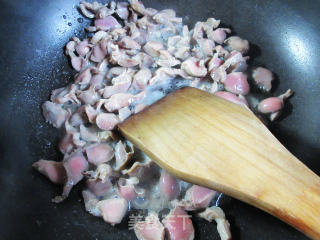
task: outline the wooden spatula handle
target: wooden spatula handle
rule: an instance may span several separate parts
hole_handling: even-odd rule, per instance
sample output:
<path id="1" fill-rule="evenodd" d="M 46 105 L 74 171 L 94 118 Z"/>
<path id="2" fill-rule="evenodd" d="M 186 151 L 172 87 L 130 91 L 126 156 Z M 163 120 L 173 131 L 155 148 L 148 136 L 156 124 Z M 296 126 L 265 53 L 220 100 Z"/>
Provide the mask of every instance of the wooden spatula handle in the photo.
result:
<path id="1" fill-rule="evenodd" d="M 244 107 L 228 102 L 211 94 L 192 88 L 184 88 L 166 97 L 118 126 L 123 134 L 161 166 L 179 178 L 190 182 L 209 187 L 253 205 L 285 221 L 314 239 L 320 239 L 320 178 L 316 175 L 286 149 L 255 116 L 252 112 Z"/>

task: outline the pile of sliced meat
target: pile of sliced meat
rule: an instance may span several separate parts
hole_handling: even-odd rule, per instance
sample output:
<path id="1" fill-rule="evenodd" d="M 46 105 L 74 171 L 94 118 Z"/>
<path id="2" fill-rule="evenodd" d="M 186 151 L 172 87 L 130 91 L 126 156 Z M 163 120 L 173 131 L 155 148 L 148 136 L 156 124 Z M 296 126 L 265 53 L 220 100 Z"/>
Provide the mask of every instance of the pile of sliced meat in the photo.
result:
<path id="1" fill-rule="evenodd" d="M 273 73 L 266 68 L 257 67 L 249 77 L 247 67 L 249 42 L 237 36 L 228 36 L 232 30 L 219 27 L 220 21 L 210 17 L 204 22 L 197 22 L 191 31 L 182 21 L 171 8 L 159 11 L 144 6 L 140 1 L 131 0 L 128 2 L 111 2 L 107 4 L 81 2 L 79 8 L 82 14 L 88 18 L 93 19 L 93 25 L 86 28 L 89 37 L 85 39 L 74 37 L 66 44 L 65 53 L 70 59 L 72 67 L 78 72 L 70 85 L 52 91 L 51 98 L 42 105 L 43 115 L 48 123 L 65 131 L 58 148 L 65 155 L 61 162 L 40 160 L 32 165 L 54 183 L 63 185 L 62 193 L 52 200 L 59 203 L 67 198 L 74 185 L 83 180 L 86 180 L 86 188 L 82 193 L 86 210 L 94 216 L 102 217 L 104 221 L 113 225 L 120 223 L 131 207 L 149 208 L 149 214 L 144 220 L 135 222 L 134 230 L 138 239 L 145 240 L 150 239 L 157 240 L 168 239 L 175 240 L 194 239 L 194 228 L 188 212 L 196 211 L 204 219 L 216 222 L 221 239 L 231 239 L 229 224 L 222 210 L 212 205 L 217 193 L 204 187 L 189 184 L 177 179 L 153 164 L 152 160 L 136 149 L 116 131 L 117 125 L 133 114 L 140 112 L 158 98 L 152 100 L 158 86 L 172 86 L 173 82 L 182 82 L 186 85 L 204 90 L 268 117 L 273 121 L 279 116 L 286 100 L 292 93 L 291 89 L 277 97 L 268 97 L 257 104 L 249 101 L 250 87 L 256 87 L 263 94 L 272 90 Z M 159 206 L 170 208 L 171 212 L 160 220 L 158 215 Z M 158 208 L 151 208 L 153 201 Z M 149 175 L 153 176 L 152 182 Z"/>

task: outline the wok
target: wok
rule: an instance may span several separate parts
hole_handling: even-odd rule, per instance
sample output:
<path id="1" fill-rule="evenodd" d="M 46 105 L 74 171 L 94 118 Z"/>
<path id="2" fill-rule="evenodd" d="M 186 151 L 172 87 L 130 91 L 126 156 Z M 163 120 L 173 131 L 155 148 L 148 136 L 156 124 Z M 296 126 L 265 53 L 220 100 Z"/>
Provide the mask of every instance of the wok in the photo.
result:
<path id="1" fill-rule="evenodd" d="M 50 199 L 60 192 L 60 188 L 51 184 L 39 174 L 31 169 L 31 164 L 40 158 L 62 159 L 56 148 L 59 133 L 45 122 L 41 115 L 40 104 L 48 98 L 51 90 L 66 85 L 74 73 L 63 53 L 62 48 L 71 36 L 83 36 L 82 27 L 90 23 L 77 12 L 78 0 L 41 0 L 0 0 L 0 41 L 1 45 L 0 52 L 0 190 L 0 239 L 6 240 L 27 239 L 87 239 L 135 239 L 133 231 L 128 230 L 127 222 L 112 228 L 101 219 L 92 216 L 85 212 L 79 192 L 80 187 L 74 189 L 69 199 L 58 205 L 51 203 Z M 221 20 L 224 25 L 231 26 L 235 33 L 249 40 L 251 44 L 251 64 L 266 66 L 276 73 L 278 80 L 273 93 L 278 94 L 290 87 L 297 93 L 288 103 L 281 121 L 274 124 L 271 129 L 286 147 L 316 173 L 320 175 L 320 96 L 320 81 L 318 71 L 320 64 L 320 21 L 318 15 L 320 11 L 320 0 L 272 0 L 268 1 L 248 0 L 228 0 L 224 1 L 208 0 L 195 1 L 187 0 L 163 0 L 159 1 L 145 0 L 145 5 L 159 9 L 172 8 L 191 26 L 198 20 L 203 20 L 212 16 Z M 266 213 L 231 198 L 223 197 L 221 203 L 231 224 L 233 239 L 258 239 L 262 240 L 293 239 L 308 239 L 302 234 Z M 197 239 L 219 239 L 215 226 L 194 217 Z"/>

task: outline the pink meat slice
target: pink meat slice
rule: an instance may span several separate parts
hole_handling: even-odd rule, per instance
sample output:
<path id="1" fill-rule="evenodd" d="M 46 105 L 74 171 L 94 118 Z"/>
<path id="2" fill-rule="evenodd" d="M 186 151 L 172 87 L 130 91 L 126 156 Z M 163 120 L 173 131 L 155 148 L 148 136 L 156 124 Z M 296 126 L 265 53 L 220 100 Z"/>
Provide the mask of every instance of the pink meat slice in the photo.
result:
<path id="1" fill-rule="evenodd" d="M 111 113 L 100 113 L 96 118 L 96 123 L 99 128 L 103 130 L 113 130 L 115 127 L 120 121 L 119 119 L 115 114 Z"/>
<path id="2" fill-rule="evenodd" d="M 165 235 L 165 231 L 164 227 L 159 220 L 158 215 L 155 213 L 151 213 L 146 217 L 145 221 L 140 221 L 135 224 L 134 229 L 136 235 L 139 240 L 164 240 Z"/>
<path id="3" fill-rule="evenodd" d="M 159 188 L 161 193 L 166 199 L 171 200 L 175 198 L 179 195 L 180 191 L 180 188 L 178 180 L 167 172 L 163 170 L 162 170 L 159 182 Z"/>
<path id="4" fill-rule="evenodd" d="M 192 187 L 188 189 L 184 198 L 185 199 L 179 200 L 173 200 L 172 203 L 175 207 L 176 206 L 180 207 L 188 211 L 192 211 L 202 209 L 208 207 L 210 203 L 216 194 L 217 193 L 213 190 L 203 187 L 197 185 L 193 185 Z"/>
<path id="5" fill-rule="evenodd" d="M 272 82 L 274 78 L 272 73 L 271 71 L 267 69 L 262 67 L 257 67 L 253 72 L 252 76 L 256 84 L 264 90 L 266 91 L 270 91 L 272 87 Z"/>
<path id="6" fill-rule="evenodd" d="M 65 159 L 63 161 L 63 165 L 66 171 L 67 176 L 67 180 L 65 183 L 62 195 L 55 198 L 53 201 L 58 203 L 62 201 L 66 198 L 67 198 L 73 186 L 83 179 L 83 172 L 87 170 L 88 168 L 88 163 L 84 156 L 83 157 L 82 151 L 79 150 L 66 157 L 65 155 Z"/>
<path id="7" fill-rule="evenodd" d="M 105 179 L 107 180 L 103 182 L 100 180 L 88 180 L 87 179 L 86 184 L 88 188 L 94 195 L 98 197 L 102 197 L 106 195 L 110 190 L 112 187 L 112 185 L 109 179 Z"/>
<path id="8" fill-rule="evenodd" d="M 224 80 L 224 85 L 226 90 L 235 94 L 239 94 L 244 95 L 248 94 L 250 90 L 250 87 L 247 80 L 246 76 L 241 72 L 233 72 L 229 74 L 228 74 L 225 81 Z"/>
<path id="9" fill-rule="evenodd" d="M 47 160 L 42 160 L 42 159 L 32 164 L 34 165 L 31 165 L 42 174 L 47 177 L 50 181 L 56 184 L 64 184 L 66 180 L 66 172 L 62 164 L 62 162 L 59 162 Z"/>
<path id="10" fill-rule="evenodd" d="M 269 97 L 271 98 L 267 98 L 260 102 L 258 106 L 258 110 L 262 113 L 271 113 L 279 111 L 283 108 L 283 102 L 280 98 L 276 97 Z"/>
<path id="11" fill-rule="evenodd" d="M 215 95 L 229 101 L 234 103 L 237 104 L 241 105 L 248 106 L 248 103 L 244 97 L 241 98 L 232 93 L 224 91 L 217 91 L 219 92 L 215 92 L 214 95 Z"/>
<path id="12" fill-rule="evenodd" d="M 99 144 L 93 144 L 89 146 L 85 149 L 87 156 L 89 162 L 97 166 L 102 163 L 110 161 L 114 156 L 114 152 L 113 148 L 106 143 L 101 143 Z"/>
<path id="13" fill-rule="evenodd" d="M 117 184 L 117 190 L 119 195 L 128 201 L 132 201 L 134 199 L 139 195 L 136 193 L 135 186 L 139 181 L 137 178 L 126 179 L 120 178 Z"/>
<path id="14" fill-rule="evenodd" d="M 118 22 L 113 16 L 108 16 L 102 19 L 96 19 L 94 20 L 94 24 L 98 29 L 105 30 L 109 30 L 117 28 L 121 28 L 122 27 Z"/>
<path id="15" fill-rule="evenodd" d="M 125 215 L 127 211 L 128 207 L 128 201 L 123 198 L 113 198 L 111 199 L 103 200 L 98 203 L 98 208 L 105 222 L 109 223 L 113 225 L 120 223 Z"/>
<path id="16" fill-rule="evenodd" d="M 196 209 L 199 209 L 208 207 L 210 203 L 213 198 L 217 194 L 216 191 L 200 186 L 196 185 L 193 185 L 189 190 L 188 188 L 187 194 L 186 192 L 187 198 L 191 200 L 193 205 Z"/>
<path id="17" fill-rule="evenodd" d="M 127 201 L 131 201 L 137 197 L 137 195 L 135 191 L 135 189 L 133 185 L 129 186 L 118 186 L 118 192 L 119 196 L 120 196 L 127 200 Z"/>
<path id="18" fill-rule="evenodd" d="M 165 228 L 166 234 L 169 240 L 193 240 L 194 238 L 194 228 L 191 220 L 189 216 L 183 209 L 179 207 L 175 207 L 166 217 L 163 221 Z"/>

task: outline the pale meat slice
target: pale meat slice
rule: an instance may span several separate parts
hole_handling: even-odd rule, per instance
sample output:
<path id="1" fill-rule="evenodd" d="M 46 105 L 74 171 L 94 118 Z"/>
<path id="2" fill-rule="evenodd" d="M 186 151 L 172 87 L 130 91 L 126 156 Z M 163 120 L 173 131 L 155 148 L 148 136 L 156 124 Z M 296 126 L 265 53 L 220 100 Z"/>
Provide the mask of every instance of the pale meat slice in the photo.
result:
<path id="1" fill-rule="evenodd" d="M 88 39 L 84 39 L 86 40 L 80 41 L 78 42 L 75 48 L 76 52 L 81 56 L 86 56 L 89 52 L 92 46 L 89 42 Z"/>
<path id="2" fill-rule="evenodd" d="M 99 165 L 95 170 L 86 171 L 82 174 L 91 180 L 98 181 L 96 180 L 101 180 L 103 183 L 109 180 L 109 177 L 113 175 L 113 172 L 111 166 L 107 164 L 103 163 Z"/>
<path id="3" fill-rule="evenodd" d="M 140 240 L 164 240 L 165 235 L 165 231 L 164 227 L 159 220 L 158 215 L 152 212 L 146 217 L 145 221 L 141 221 L 137 222 L 134 226 L 134 230 L 137 238 Z"/>
<path id="4" fill-rule="evenodd" d="M 243 54 L 247 53 L 249 50 L 249 43 L 248 41 L 241 38 L 237 36 L 232 36 L 224 41 L 231 50 L 235 50 L 242 53 Z"/>
<path id="5" fill-rule="evenodd" d="M 153 60 L 151 56 L 143 52 L 141 52 L 139 53 L 132 58 L 134 60 L 138 62 L 139 66 L 141 69 L 146 68 L 150 68 L 153 64 Z"/>
<path id="6" fill-rule="evenodd" d="M 164 49 L 164 47 L 162 43 L 161 42 L 153 41 L 149 41 L 144 45 L 143 49 L 147 54 L 153 57 L 157 57 L 161 54 L 160 53 L 159 51 Z"/>
<path id="7" fill-rule="evenodd" d="M 128 118 L 132 113 L 129 107 L 126 107 L 119 109 L 119 112 L 118 110 L 119 115 L 118 115 L 121 122 Z"/>
<path id="8" fill-rule="evenodd" d="M 97 44 L 101 39 L 106 38 L 108 37 L 108 33 L 104 31 L 97 31 L 93 36 L 90 41 L 92 44 Z"/>
<path id="9" fill-rule="evenodd" d="M 157 65 L 164 67 L 172 67 L 180 64 L 181 62 L 174 57 L 166 50 L 159 50 L 159 58 L 156 62 Z"/>
<path id="10" fill-rule="evenodd" d="M 95 120 L 96 124 L 100 129 L 105 130 L 113 130 L 120 121 L 118 117 L 115 114 L 111 113 L 101 113 L 99 114 L 98 114 Z"/>
<path id="11" fill-rule="evenodd" d="M 131 49 L 140 50 L 141 48 L 140 44 L 130 37 L 128 36 L 124 36 L 126 37 L 123 37 L 119 43 L 119 46 L 123 47 L 121 48 Z"/>
<path id="12" fill-rule="evenodd" d="M 95 123 L 95 118 L 96 120 L 97 115 L 99 112 L 94 108 L 90 105 L 85 105 L 85 112 L 89 122 L 91 123 Z"/>
<path id="13" fill-rule="evenodd" d="M 120 66 L 128 68 L 133 67 L 139 64 L 139 62 L 138 61 L 134 59 L 129 57 L 123 50 L 120 50 L 118 45 L 114 45 L 112 43 L 110 47 L 111 49 L 111 57 L 110 59 L 112 63 L 120 65 Z"/>
<path id="14" fill-rule="evenodd" d="M 199 39 L 197 40 L 198 46 L 194 47 L 194 49 L 192 50 L 195 54 L 196 57 L 200 59 L 205 59 L 205 58 L 213 56 L 213 51 L 215 46 L 214 41 L 213 41 L 209 39 Z"/>
<path id="15" fill-rule="evenodd" d="M 110 112 L 113 112 L 118 110 L 124 107 L 128 107 L 134 100 L 133 95 L 128 93 L 118 93 L 113 95 L 108 99 L 108 100 L 105 105 L 106 109 Z M 111 129 L 107 129 L 105 130 L 109 130 Z"/>
<path id="16" fill-rule="evenodd" d="M 72 152 L 74 150 L 75 146 L 73 142 L 73 135 L 69 133 L 66 133 L 64 137 L 63 137 L 59 143 L 59 149 L 61 153 L 66 154 Z"/>
<path id="17" fill-rule="evenodd" d="M 126 2 L 118 2 L 117 5 L 116 12 L 119 17 L 124 20 L 128 19 L 129 15 L 128 5 L 130 5 Z"/>
<path id="18" fill-rule="evenodd" d="M 181 64 L 181 69 L 185 71 L 188 74 L 195 77 L 203 77 L 207 75 L 207 69 L 204 65 L 204 62 L 201 61 L 194 57 L 190 57 Z"/>
<path id="19" fill-rule="evenodd" d="M 80 125 L 80 135 L 81 139 L 82 139 L 87 142 L 98 142 L 102 139 L 99 139 L 98 134 L 96 127 L 93 126 L 89 127 L 88 128 L 83 125 Z"/>
<path id="20" fill-rule="evenodd" d="M 145 8 L 141 1 L 137 0 L 130 0 L 129 2 L 132 9 L 133 9 L 138 13 L 142 15 L 152 16 L 156 14 L 157 12 L 157 10 L 150 8 Z"/>
<path id="21" fill-rule="evenodd" d="M 148 172 L 154 163 L 148 158 L 146 158 L 141 162 L 136 161 L 129 169 L 125 169 L 121 171 L 122 173 L 122 174 L 126 175 L 126 174 L 132 177 L 137 177 L 138 179 L 142 179 L 146 172 Z"/>
<path id="22" fill-rule="evenodd" d="M 92 72 L 92 68 L 88 67 L 90 68 L 87 68 L 82 71 L 78 74 L 76 76 L 74 82 L 82 85 L 82 84 L 84 85 L 89 83 L 92 77 L 91 70 Z"/>
<path id="23" fill-rule="evenodd" d="M 97 197 L 94 194 L 87 190 L 83 190 L 85 191 L 82 191 L 82 195 L 85 206 L 86 211 L 95 216 L 101 216 L 99 209 L 97 208 L 97 204 L 99 201 Z"/>
<path id="24" fill-rule="evenodd" d="M 225 215 L 222 209 L 218 207 L 214 206 L 209 208 L 208 208 L 204 211 L 200 213 L 199 212 L 199 216 L 210 222 L 214 221 L 212 220 L 216 221 L 217 225 L 217 229 L 220 236 L 221 240 L 229 240 L 232 238 L 230 230 L 230 226 L 229 222 L 225 219 Z"/>
<path id="25" fill-rule="evenodd" d="M 223 44 L 225 40 L 227 35 L 226 33 L 231 33 L 231 30 L 227 28 L 219 28 L 215 30 L 214 30 L 210 36 L 212 40 L 213 40 L 217 43 L 219 44 Z"/>
<path id="26" fill-rule="evenodd" d="M 83 106 L 81 107 L 79 107 L 77 111 L 71 116 L 69 120 L 71 125 L 74 127 L 77 127 L 81 125 L 86 124 L 88 121 L 87 117 L 86 119 L 85 107 Z"/>
<path id="27" fill-rule="evenodd" d="M 124 143 L 121 141 L 120 141 L 116 144 L 115 149 L 115 159 L 116 161 L 115 166 L 115 170 L 118 171 L 122 170 L 134 154 L 134 150 L 132 145 L 131 143 L 129 144 Z"/>
<path id="28" fill-rule="evenodd" d="M 87 90 L 82 91 L 78 90 L 77 92 L 77 96 L 80 101 L 84 104 L 94 105 L 99 99 L 99 96 L 95 90 L 95 88 L 94 86 L 90 86 Z"/>
<path id="29" fill-rule="evenodd" d="M 153 77 L 149 80 L 150 85 L 152 85 L 158 83 L 162 83 L 167 81 L 173 78 L 177 75 L 177 71 L 175 71 L 179 69 L 168 68 L 166 67 L 161 67 L 156 70 Z"/>
<path id="30" fill-rule="evenodd" d="M 150 79 L 151 79 L 152 75 L 150 69 L 146 68 L 142 69 L 141 69 L 134 75 L 133 80 L 132 87 L 136 90 L 142 90 L 146 88 Z"/>
<path id="31" fill-rule="evenodd" d="M 122 220 L 126 213 L 128 208 L 128 201 L 123 198 L 110 198 L 112 199 L 103 200 L 98 202 L 97 205 L 100 212 L 105 222 L 109 223 L 112 225 L 119 224 Z"/>
<path id="32" fill-rule="evenodd" d="M 268 92 L 271 90 L 272 86 L 272 82 L 274 79 L 273 75 L 271 71 L 267 69 L 262 67 L 257 67 L 253 72 L 252 76 L 256 84 L 262 89 Z"/>
<path id="33" fill-rule="evenodd" d="M 106 86 L 103 90 L 103 96 L 104 98 L 108 98 L 112 96 L 113 95 L 120 93 L 126 93 L 129 88 L 130 88 L 131 84 L 131 80 L 129 78 L 128 80 L 116 83 L 115 85 L 110 86 Z"/>
<path id="34" fill-rule="evenodd" d="M 51 101 L 46 101 L 42 106 L 43 114 L 47 122 L 48 122 L 54 126 L 54 127 L 59 128 L 64 124 L 68 116 L 68 112 L 64 109 L 63 110 L 62 106 L 55 103 L 49 102 Z"/>
<path id="35" fill-rule="evenodd" d="M 122 27 L 120 23 L 112 16 L 106 16 L 105 18 L 99 19 L 95 19 L 94 24 L 95 26 L 98 30 L 102 30 L 106 31 L 107 30 L 111 30 L 116 28 L 120 28 Z"/>
<path id="36" fill-rule="evenodd" d="M 94 62 L 98 63 L 104 60 L 108 53 L 108 46 L 110 43 L 109 39 L 105 38 L 104 38 L 100 40 L 98 44 L 93 47 L 90 57 L 90 60 Z"/>
<path id="37" fill-rule="evenodd" d="M 77 104 L 80 103 L 75 94 L 75 93 L 78 89 L 78 86 L 75 84 L 71 84 L 70 86 L 57 89 L 56 89 L 51 92 L 51 95 L 50 99 L 53 103 L 62 104 L 70 102 L 77 103 Z"/>

